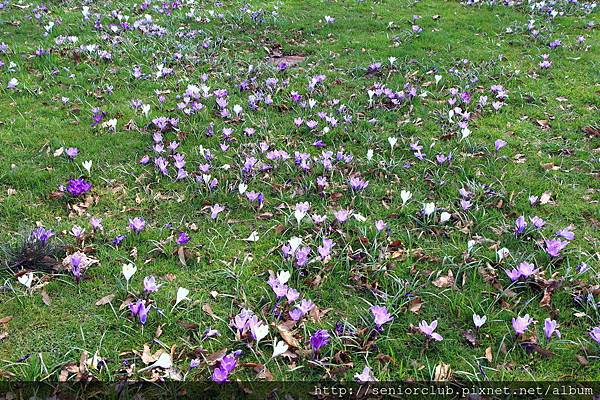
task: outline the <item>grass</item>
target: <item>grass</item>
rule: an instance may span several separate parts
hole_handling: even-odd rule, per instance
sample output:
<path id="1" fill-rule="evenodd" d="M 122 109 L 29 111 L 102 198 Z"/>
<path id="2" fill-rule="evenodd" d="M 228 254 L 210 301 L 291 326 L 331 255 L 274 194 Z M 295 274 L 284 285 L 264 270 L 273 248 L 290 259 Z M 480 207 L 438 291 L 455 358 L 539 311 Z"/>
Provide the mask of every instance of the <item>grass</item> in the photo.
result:
<path id="1" fill-rule="evenodd" d="M 227 348 L 244 350 L 240 362 L 264 364 L 276 380 L 350 379 L 368 365 L 377 379 L 434 379 L 436 365 L 449 364 L 454 380 L 592 380 L 600 376 L 599 347 L 587 333 L 600 322 L 597 306 L 598 264 L 598 135 L 586 134 L 582 129 L 599 125 L 600 81 L 598 14 L 560 1 L 558 6 L 566 14 L 553 19 L 527 7 L 492 4 L 469 6 L 452 1 L 254 1 L 245 12 L 238 1 L 221 5 L 198 1 L 194 7 L 201 23 L 185 16 L 191 9 L 185 5 L 168 15 L 151 8 L 142 12 L 133 2 L 94 1 L 90 12 L 100 14 L 105 28 L 112 9 L 130 16 L 129 25 L 147 13 L 167 32 L 163 37 L 143 35 L 138 29 L 117 34 L 94 30 L 94 18 L 83 21 L 80 2 L 65 1 L 48 4 L 40 19 L 33 18 L 35 5 L 10 2 L 0 13 L 0 30 L 9 50 L 0 56 L 4 63 L 0 96 L 0 240 L 10 247 L 37 224 L 58 232 L 55 240 L 72 249 L 86 247 L 101 263 L 90 268 L 79 285 L 68 272 L 51 275 L 36 273 L 35 290 L 28 290 L 7 271 L 1 274 L 0 317 L 13 316 L 0 330 L 9 333 L 0 343 L 1 376 L 30 380 L 57 378 L 67 363 L 78 363 L 84 351 L 105 361 L 88 372 L 102 381 L 149 376 L 139 355 L 145 345 L 172 353 L 174 365 L 187 380 L 207 380 L 213 370 L 205 363 L 187 373 L 190 360 Z M 333 336 L 317 362 L 300 350 L 295 358 L 271 358 L 273 339 L 280 340 L 272 313 L 275 296 L 267 283 L 268 270 L 292 272 L 289 284 L 327 313 L 319 321 L 309 317 L 294 328 L 303 349 L 316 329 L 328 329 Z M 151 119 L 161 116 L 178 117 L 181 147 L 191 174 L 202 160 L 199 145 L 215 155 L 211 175 L 220 181 L 212 192 L 190 178 L 182 182 L 166 176 L 137 162 L 145 153 L 153 156 Z M 333 113 L 340 125 L 321 137 L 329 151 L 353 154 L 353 161 L 327 172 L 316 160 L 307 174 L 293 164 L 295 150 L 319 157 L 314 133 L 293 127 L 294 117 L 316 118 L 315 111 Z M 176 109 L 188 84 L 199 84 L 204 72 L 212 89 L 228 89 L 230 105 L 244 106 L 242 122 L 224 123 L 210 99 L 204 101 L 205 109 L 189 117 Z M 509 95 L 499 112 L 488 106 L 469 122 L 470 136 L 461 140 L 455 124 L 448 123 L 450 87 L 473 94 L 470 110 L 482 94 L 494 102 L 491 85 L 503 85 Z M 247 154 L 268 162 L 256 149 L 263 141 L 293 157 L 245 180 L 250 189 L 265 194 L 264 208 L 257 210 L 236 191 Z M 337 242 L 329 263 L 314 260 L 303 270 L 282 259 L 279 248 L 295 235 L 311 246 L 313 259 L 324 235 Z M 502 270 L 525 260 L 532 262 L 549 278 L 562 282 L 547 308 L 540 305 L 544 292 L 532 281 L 511 283 Z M 144 276 L 155 275 L 164 286 L 151 296 L 155 305 L 144 327 L 130 318 L 128 308 L 118 309 L 129 293 L 140 294 Z M 270 325 L 270 334 L 257 347 L 236 339 L 229 322 L 245 306 Z M 368 218 L 322 229 L 294 219 L 294 204 L 305 201 L 331 221 L 332 211 L 347 207 Z M 377 81 L 396 91 L 408 83 L 418 88 L 416 97 L 397 108 L 370 106 L 368 91 Z M 80 199 L 50 197 L 69 178 L 87 176 L 98 202 L 77 210 Z M 262 92 L 266 78 L 280 79 L 271 104 L 251 112 L 247 93 L 236 87 L 253 76 Z M 529 313 L 537 322 L 526 336 L 554 354 L 527 353 L 512 332 L 511 318 Z M 576 237 L 558 258 L 549 258 L 539 242 L 572 223 Z M 387 305 L 395 320 L 374 337 L 370 305 Z M 428 343 L 410 327 L 437 318 L 443 342 Z M 543 217 L 546 227 L 515 236 L 513 223 L 519 215 Z M 462 332 L 472 328 L 472 313 L 488 316 L 475 347 L 466 342 Z M 453 214 L 446 225 L 418 214 L 426 201 Z M 89 123 L 96 106 L 118 121 L 115 133 Z M 267 60 L 277 55 L 302 55 L 306 59 L 280 73 Z M 191 235 L 187 265 L 180 263 L 175 239 L 180 230 Z M 558 320 L 563 337 L 546 343 L 542 329 L 545 317 Z M 314 111 L 300 108 L 289 100 L 293 90 L 318 101 Z M 348 190 L 346 180 L 355 172 L 370 183 L 359 195 Z M 92 43 L 113 54 L 110 61 L 74 49 Z M 147 228 L 138 236 L 127 231 L 128 218 L 144 217 Z M 463 187 L 474 193 L 471 210 L 460 209 L 458 190 Z M 487 266 L 496 271 L 503 292 L 486 281 L 480 270 Z M 235 129 L 230 151 L 220 151 L 223 127 Z M 231 379 L 256 379 L 253 368 L 238 366 Z M 126 286 L 121 265 L 132 261 L 139 270 Z M 531 206 L 527 196 L 551 192 L 551 203 Z M 102 218 L 105 232 L 89 236 L 91 216 Z M 314 93 L 306 89 L 311 77 L 322 74 L 328 77 Z M 189 301 L 173 306 L 178 287 L 190 289 Z M 324 173 L 330 182 L 324 196 L 318 193 L 315 179 Z M 136 98 L 151 106 L 148 118 L 129 104 Z M 74 224 L 86 228 L 83 244 L 68 234 Z M 433 284 L 451 270 L 456 284 L 443 288 Z M 427 160 L 417 161 L 408 146 L 419 141 Z M 207 207 L 219 202 L 227 207 L 213 222 Z M 80 154 L 72 161 L 55 150 L 77 146 Z M 77 44 L 54 44 L 58 35 L 77 35 Z M 157 64 L 172 66 L 173 75 L 156 78 Z M 552 67 L 543 71 L 538 65 L 542 54 L 549 53 Z M 435 154 L 452 154 L 451 164 L 437 165 Z M 499 261 L 495 252 L 504 246 L 512 252 L 508 260 Z M 383 219 L 390 230 L 376 234 L 373 223 Z M 367 65 L 381 61 L 382 71 L 366 75 Z M 206 328 L 219 329 L 221 336 L 203 340 Z M 133 79 L 132 67 L 139 66 L 147 79 Z M 119 233 L 129 235 L 119 247 L 110 243 Z M 112 303 L 96 307 L 97 300 L 113 293 Z M 413 198 L 403 205 L 400 190 L 412 191 Z M 334 336 L 336 321 L 352 328 Z M 198 30 L 195 39 L 178 38 L 178 34 Z M 494 152 L 494 140 L 503 139 L 508 146 Z M 49 55 L 31 56 L 37 48 L 52 49 Z M 16 90 L 5 89 L 10 78 L 19 79 Z M 590 269 L 580 275 L 574 268 L 584 261 Z M 257 242 L 242 241 L 255 231 L 261 236 Z M 536 37 L 527 28 L 528 20 L 535 19 Z M 252 138 L 241 133 L 247 127 L 257 128 Z M 558 38 L 563 45 L 551 50 L 547 44 Z M 90 174 L 81 165 L 84 160 L 93 160 Z M 348 107 L 341 115 L 332 98 Z M 43 35 L 50 20 L 56 22 L 48 36 Z M 250 14 L 262 9 L 263 23 Z M 342 114 L 352 115 L 352 122 L 344 125 Z M 160 91 L 167 99 L 161 104 L 154 91 Z M 333 24 L 323 22 L 326 14 L 336 18 Z M 214 137 L 204 135 L 212 121 Z M 165 141 L 176 140 L 173 132 L 165 134 Z M 469 239 L 478 243 L 466 254 Z M 388 137 L 399 139 L 392 150 Z M 423 302 L 415 313 L 409 305 Z M 136 363 L 128 372 L 124 361 Z M 413 33 L 413 22 L 424 30 Z"/>

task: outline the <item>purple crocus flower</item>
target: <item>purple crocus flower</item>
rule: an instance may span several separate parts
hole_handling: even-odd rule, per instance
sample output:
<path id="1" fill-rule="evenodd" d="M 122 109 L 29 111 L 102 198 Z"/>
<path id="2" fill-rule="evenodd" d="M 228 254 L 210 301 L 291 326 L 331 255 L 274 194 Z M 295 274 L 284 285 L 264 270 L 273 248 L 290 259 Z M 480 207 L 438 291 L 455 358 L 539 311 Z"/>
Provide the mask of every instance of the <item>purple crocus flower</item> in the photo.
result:
<path id="1" fill-rule="evenodd" d="M 519 279 L 521 276 L 521 272 L 517 269 L 513 269 L 509 270 L 505 270 L 506 273 L 511 280 L 511 281 L 515 281 Z"/>
<path id="2" fill-rule="evenodd" d="M 599 345 L 600 343 L 600 326 L 596 326 L 598 327 L 594 327 L 590 332 L 590 335 L 594 341 L 595 340 Z"/>
<path id="3" fill-rule="evenodd" d="M 383 231 L 386 227 L 386 223 L 382 220 L 379 220 L 375 222 L 375 226 L 378 232 L 379 232 Z"/>
<path id="4" fill-rule="evenodd" d="M 36 229 L 32 230 L 30 237 L 37 241 L 42 242 L 40 243 L 45 244 L 49 239 L 55 235 L 53 231 L 50 229 L 47 230 L 43 227 L 37 227 Z"/>
<path id="5" fill-rule="evenodd" d="M 74 159 L 78 154 L 78 149 L 74 147 L 71 147 L 66 149 L 66 154 L 70 159 Z"/>
<path id="6" fill-rule="evenodd" d="M 157 285 L 155 276 L 147 276 L 149 277 L 145 277 L 143 281 L 144 289 L 145 292 L 150 293 L 156 292 L 160 287 L 160 285 Z"/>
<path id="7" fill-rule="evenodd" d="M 517 316 L 517 318 L 513 318 L 512 321 L 512 326 L 516 334 L 519 335 L 523 334 L 524 332 L 528 330 L 528 326 L 534 321 L 530 318 L 529 314 L 527 314 L 523 317 Z"/>
<path id="8" fill-rule="evenodd" d="M 575 238 L 575 234 L 572 232 L 573 228 L 574 227 L 569 226 L 569 227 L 564 228 L 557 232 L 556 231 L 556 236 L 561 237 L 565 239 L 570 241 L 574 239 Z"/>
<path id="9" fill-rule="evenodd" d="M 137 317 L 139 321 L 142 325 L 146 323 L 149 309 L 145 305 L 145 301 L 141 300 L 139 300 L 135 303 L 133 303 L 129 305 L 130 310 L 131 314 L 133 317 Z"/>
<path id="10" fill-rule="evenodd" d="M 561 332 L 557 329 L 558 325 L 557 321 L 546 318 L 544 322 L 544 332 L 547 340 L 551 339 L 552 335 L 556 335 L 559 339 L 561 336 Z"/>
<path id="11" fill-rule="evenodd" d="M 126 235 L 117 235 L 112 241 L 113 246 L 119 246 L 121 243 L 126 237 Z"/>
<path id="12" fill-rule="evenodd" d="M 318 352 L 322 347 L 326 346 L 329 342 L 329 337 L 330 337 L 327 330 L 321 329 L 319 330 L 318 330 L 311 336 L 310 340 L 310 344 L 315 352 Z"/>
<path id="13" fill-rule="evenodd" d="M 90 224 L 92 227 L 92 229 L 94 232 L 101 231 L 104 229 L 102 223 L 102 219 L 94 217 L 93 216 L 90 220 Z"/>
<path id="14" fill-rule="evenodd" d="M 535 274 L 538 271 L 533 264 L 526 262 L 521 262 L 518 266 L 518 270 L 521 276 L 526 278 L 530 276 Z"/>
<path id="15" fill-rule="evenodd" d="M 515 222 L 515 233 L 518 234 L 523 233 L 527 225 L 527 223 L 525 220 L 524 216 L 521 216 L 517 218 Z"/>
<path id="16" fill-rule="evenodd" d="M 224 369 L 219 367 L 214 370 L 212 375 L 211 378 L 213 382 L 220 384 L 224 383 L 228 381 L 228 372 Z"/>
<path id="17" fill-rule="evenodd" d="M 92 184 L 88 182 L 82 178 L 74 179 L 69 180 L 66 188 L 67 192 L 73 196 L 73 197 L 77 197 L 87 192 L 92 189 Z"/>
<path id="18" fill-rule="evenodd" d="M 334 215 L 336 219 L 339 223 L 343 223 L 346 222 L 350 215 L 352 211 L 350 210 L 343 209 L 335 212 L 334 211 Z"/>
<path id="19" fill-rule="evenodd" d="M 546 250 L 547 253 L 552 257 L 557 257 L 559 256 L 561 251 L 569 244 L 569 242 L 560 240 L 561 239 L 553 239 L 549 240 L 545 240 Z"/>
<path id="20" fill-rule="evenodd" d="M 443 337 L 437 333 L 433 331 L 437 328 L 438 323 L 435 319 L 431 324 L 427 324 L 427 322 L 423 320 L 419 325 L 419 329 L 424 335 L 437 341 L 442 341 Z"/>
<path id="21" fill-rule="evenodd" d="M 498 151 L 507 145 L 507 142 L 501 139 L 497 139 L 494 144 L 495 146 L 495 150 Z"/>
<path id="22" fill-rule="evenodd" d="M 388 311 L 386 307 L 382 306 L 373 306 L 369 308 L 371 309 L 370 310 L 373 315 L 375 324 L 376 325 L 379 330 L 383 324 L 393 321 L 393 318 Z"/>
<path id="23" fill-rule="evenodd" d="M 136 217 L 132 219 L 129 219 L 129 228 L 135 232 L 137 234 L 144 230 L 145 226 L 145 220 L 140 217 Z"/>
<path id="24" fill-rule="evenodd" d="M 191 239 L 191 237 L 186 233 L 182 231 L 181 233 L 180 231 L 176 240 L 176 243 L 181 246 L 187 244 Z"/>
<path id="25" fill-rule="evenodd" d="M 546 222 L 541 218 L 537 216 L 533 216 L 535 217 L 530 218 L 530 220 L 533 225 L 536 229 L 540 229 L 544 226 Z"/>
<path id="26" fill-rule="evenodd" d="M 214 206 L 210 207 L 211 215 L 211 219 L 216 220 L 218 216 L 218 214 L 225 210 L 225 207 L 217 203 Z"/>

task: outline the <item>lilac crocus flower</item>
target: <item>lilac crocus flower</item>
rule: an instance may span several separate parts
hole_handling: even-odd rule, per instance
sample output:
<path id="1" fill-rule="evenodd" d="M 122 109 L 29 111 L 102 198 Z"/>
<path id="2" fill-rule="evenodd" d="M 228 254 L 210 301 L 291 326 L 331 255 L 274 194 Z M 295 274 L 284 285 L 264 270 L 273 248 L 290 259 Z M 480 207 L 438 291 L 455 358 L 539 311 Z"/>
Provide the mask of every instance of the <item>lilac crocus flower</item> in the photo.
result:
<path id="1" fill-rule="evenodd" d="M 525 220 L 524 216 L 519 216 L 515 222 L 515 233 L 518 234 L 523 233 L 527 225 L 527 223 Z"/>
<path id="2" fill-rule="evenodd" d="M 191 237 L 186 233 L 182 231 L 181 233 L 180 231 L 176 240 L 176 243 L 181 246 L 187 244 L 191 239 Z"/>
<path id="3" fill-rule="evenodd" d="M 594 327 L 589 333 L 593 340 L 595 340 L 599 345 L 600 343 L 600 326 L 596 326 L 598 327 Z"/>
<path id="4" fill-rule="evenodd" d="M 327 330 L 321 329 L 319 330 L 318 330 L 311 336 L 310 340 L 310 344 L 315 352 L 318 352 L 322 347 L 326 346 L 329 342 L 329 337 L 330 337 Z"/>
<path id="5" fill-rule="evenodd" d="M 220 205 L 218 203 L 211 207 L 210 206 L 211 215 L 211 219 L 216 220 L 218 216 L 218 214 L 225 210 L 225 207 Z"/>
<path id="6" fill-rule="evenodd" d="M 560 240 L 561 239 L 553 239 L 549 240 L 545 240 L 546 250 L 547 253 L 552 257 L 557 257 L 559 256 L 561 251 L 569 244 L 569 242 Z"/>
<path id="7" fill-rule="evenodd" d="M 50 238 L 54 236 L 54 232 L 50 229 L 48 229 L 48 230 L 43 227 L 37 227 L 36 229 L 32 230 L 30 237 L 34 240 L 41 242 L 42 244 L 46 244 Z"/>
<path id="8" fill-rule="evenodd" d="M 342 223 L 346 222 L 350 215 L 352 211 L 350 210 L 343 209 L 335 212 L 334 211 L 334 215 L 335 217 L 337 222 Z"/>
<path id="9" fill-rule="evenodd" d="M 486 323 L 487 318 L 484 314 L 484 316 L 480 316 L 476 314 L 473 314 L 472 319 L 473 317 L 473 322 L 476 328 L 477 329 L 478 329 Z"/>
<path id="10" fill-rule="evenodd" d="M 431 338 L 437 341 L 442 341 L 443 337 L 437 333 L 433 331 L 437 328 L 438 323 L 437 320 L 432 321 L 431 324 L 427 324 L 427 322 L 423 320 L 419 325 L 419 330 L 425 335 L 429 338 Z"/>
<path id="11" fill-rule="evenodd" d="M 518 266 L 518 270 L 521 276 L 526 278 L 530 276 L 535 274 L 538 271 L 533 264 L 526 262 L 521 262 Z"/>
<path id="12" fill-rule="evenodd" d="M 572 232 L 573 228 L 574 227 L 569 226 L 569 227 L 564 228 L 557 232 L 556 231 L 556 236 L 561 237 L 565 239 L 570 241 L 574 239 L 575 238 L 575 234 Z"/>
<path id="13" fill-rule="evenodd" d="M 378 232 L 379 232 L 383 231 L 386 227 L 386 223 L 382 220 L 379 220 L 375 222 L 375 226 Z"/>
<path id="14" fill-rule="evenodd" d="M 546 222 L 541 218 L 537 216 L 533 216 L 535 217 L 530 218 L 530 220 L 533 225 L 536 229 L 540 229 L 544 226 Z"/>
<path id="15" fill-rule="evenodd" d="M 78 149 L 74 147 L 69 147 L 71 148 L 67 148 L 65 152 L 66 152 L 66 154 L 70 159 L 74 159 L 78 154 Z"/>
<path id="16" fill-rule="evenodd" d="M 373 315 L 375 324 L 376 325 L 379 330 L 383 324 L 393 321 L 393 317 L 390 315 L 386 307 L 382 306 L 373 306 L 369 308 L 371 309 L 370 310 Z"/>
<path id="17" fill-rule="evenodd" d="M 557 329 L 558 325 L 557 321 L 546 318 L 544 322 L 544 332 L 547 340 L 551 339 L 552 335 L 556 335 L 559 339 L 561 336 L 561 332 Z"/>
<path id="18" fill-rule="evenodd" d="M 150 293 L 156 292 L 160 287 L 160 285 L 157 285 L 155 276 L 148 276 L 143 279 L 144 290 L 145 292 Z"/>
<path id="19" fill-rule="evenodd" d="M 517 280 L 521 277 L 521 273 L 518 269 L 514 268 L 516 269 L 506 270 L 505 271 L 508 276 L 513 282 Z"/>
<path id="20" fill-rule="evenodd" d="M 497 139 L 494 144 L 495 146 L 495 150 L 498 151 L 507 145 L 507 142 L 501 139 Z"/>
<path id="21" fill-rule="evenodd" d="M 527 314 L 523 317 L 517 316 L 517 318 L 513 318 L 512 321 L 512 326 L 516 334 L 519 335 L 523 334 L 524 332 L 528 330 L 528 326 L 534 321 L 530 318 L 529 314 Z"/>
<path id="22" fill-rule="evenodd" d="M 101 231 L 104 229 L 102 223 L 102 219 L 94 217 L 93 216 L 90 220 L 90 224 L 92 227 L 92 229 L 94 232 Z"/>
<path id="23" fill-rule="evenodd" d="M 71 257 L 70 261 L 71 267 L 71 271 L 77 283 L 79 283 L 81 279 L 82 275 L 81 264 L 82 259 L 81 258 L 78 254 L 73 254 Z"/>
<path id="24" fill-rule="evenodd" d="M 144 230 L 145 226 L 145 220 L 140 217 L 136 217 L 132 219 L 129 219 L 129 228 L 135 232 L 137 234 Z"/>
<path id="25" fill-rule="evenodd" d="M 220 384 L 224 383 L 228 381 L 228 372 L 224 369 L 220 367 L 214 370 L 212 375 L 211 376 L 212 381 L 216 383 Z"/>

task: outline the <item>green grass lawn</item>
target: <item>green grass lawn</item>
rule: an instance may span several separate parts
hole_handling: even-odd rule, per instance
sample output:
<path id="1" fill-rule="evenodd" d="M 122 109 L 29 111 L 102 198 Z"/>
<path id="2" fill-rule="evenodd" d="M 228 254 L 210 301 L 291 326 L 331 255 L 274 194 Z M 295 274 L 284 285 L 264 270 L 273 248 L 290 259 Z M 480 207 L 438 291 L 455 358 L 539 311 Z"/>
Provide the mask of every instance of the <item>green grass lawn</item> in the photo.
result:
<path id="1" fill-rule="evenodd" d="M 594 380 L 600 377 L 600 346 L 589 333 L 600 324 L 599 254 L 600 18 L 592 3 L 558 0 L 553 9 L 498 2 L 470 5 L 456 1 L 354 0 L 224 1 L 149 2 L 111 1 L 79 2 L 68 0 L 40 4 L 6 0 L 0 12 L 0 92 L 0 244 L 0 378 L 34 380 L 211 379 L 224 354 L 241 351 L 228 379 L 316 380 L 326 378 L 352 380 L 367 367 L 377 380 Z M 40 271 L 40 263 L 24 261 L 14 254 L 39 225 L 56 233 L 48 242 L 59 248 L 48 256 L 54 272 Z M 269 331 L 257 344 L 252 332 L 239 333 L 230 321 L 244 309 L 250 309 Z M 269 284 L 269 272 L 290 271 L 288 286 L 300 292 L 296 302 L 278 298 Z M 66 257 L 79 251 L 97 260 L 77 280 Z M 93 188 L 77 197 L 65 190 L 69 179 L 84 178 Z M 505 272 L 526 261 L 538 270 L 513 282 Z M 150 309 L 144 324 L 132 316 L 128 305 L 142 298 Z M 385 306 L 394 319 L 376 328 L 370 306 Z M 427 337 L 418 328 L 420 322 L 437 320 L 441 342 Z M 328 330 L 329 343 L 314 352 L 309 339 L 318 329 Z M 316 306 L 294 322 L 288 314 L 304 298 Z M 524 333 L 516 336 L 511 320 L 528 314 L 533 320 Z M 303 241 L 295 254 L 285 259 L 281 248 L 296 237 Z M 544 337 L 544 320 L 556 320 L 561 336 Z M 155 293 L 143 293 L 144 278 L 153 275 L 161 286 Z M 569 242 L 559 254 L 550 256 L 545 240 Z M 135 216 L 145 219 L 145 228 L 137 235 L 127 225 Z M 151 368 L 161 352 L 168 354 L 171 368 Z M 335 242 L 328 257 L 319 256 L 324 237 Z M 343 209 L 354 211 L 345 223 L 337 222 L 333 213 Z M 138 269 L 127 283 L 122 266 L 132 262 Z M 351 177 L 369 183 L 363 190 L 351 189 Z M 571 225 L 574 238 L 557 238 L 556 233 Z M 483 327 L 475 330 L 473 314 L 488 317 Z M 165 175 L 154 164 L 160 156 L 169 163 Z M 178 119 L 160 133 L 160 117 Z M 87 353 L 88 363 L 80 375 L 73 369 Z M 176 305 L 178 288 L 189 289 L 188 297 Z M 247 192 L 263 193 L 263 204 L 248 199 Z M 528 225 L 516 234 L 515 221 L 523 215 Z M 311 206 L 305 216 L 294 212 L 303 201 Z M 89 219 L 101 218 L 103 229 L 94 232 Z M 216 203 L 225 207 L 215 220 L 210 217 Z M 272 358 L 276 342 L 288 351 Z M 189 243 L 177 244 L 181 231 L 190 237 Z M 313 223 L 312 215 L 328 216 L 324 223 Z M 184 156 L 185 165 L 177 167 L 175 152 Z M 299 252 L 310 248 L 305 266 Z M 69 148 L 79 149 L 73 160 L 66 154 Z M 77 239 L 73 226 L 86 229 Z M 546 223 L 535 228 L 535 215 Z M 91 117 L 104 113 L 97 126 Z M 433 213 L 422 214 L 427 202 Z M 112 240 L 127 235 L 119 245 Z"/>

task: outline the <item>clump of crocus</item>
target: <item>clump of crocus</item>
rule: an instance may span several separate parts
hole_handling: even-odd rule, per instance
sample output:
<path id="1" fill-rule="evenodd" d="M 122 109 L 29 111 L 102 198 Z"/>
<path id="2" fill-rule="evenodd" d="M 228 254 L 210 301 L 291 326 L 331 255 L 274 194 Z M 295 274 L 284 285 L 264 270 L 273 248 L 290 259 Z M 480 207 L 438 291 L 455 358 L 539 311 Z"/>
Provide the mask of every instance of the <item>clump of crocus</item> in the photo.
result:
<path id="1" fill-rule="evenodd" d="M 145 220 L 140 217 L 136 217 L 132 219 L 129 219 L 129 227 L 134 233 L 138 234 L 142 232 L 144 230 L 145 226 Z"/>
<path id="2" fill-rule="evenodd" d="M 435 332 L 436 329 L 438 324 L 437 320 L 432 321 L 430 325 L 425 321 L 423 319 L 419 325 L 419 330 L 428 338 L 434 339 L 436 341 L 442 341 L 443 337 L 439 334 Z"/>
<path id="3" fill-rule="evenodd" d="M 78 197 L 88 192 L 92 188 L 92 184 L 88 182 L 82 178 L 73 179 L 69 180 L 67 184 L 66 191 L 74 197 Z"/>
<path id="4" fill-rule="evenodd" d="M 137 317 L 140 323 L 143 325 L 146 323 L 148 314 L 150 307 L 146 306 L 145 300 L 138 300 L 138 301 L 129 305 L 129 307 L 132 317 Z"/>
<path id="5" fill-rule="evenodd" d="M 512 326 L 517 336 L 522 334 L 526 331 L 527 331 L 530 324 L 533 323 L 533 319 L 530 318 L 529 314 L 527 314 L 523 317 L 517 316 L 518 317 L 512 319 Z"/>
<path id="6" fill-rule="evenodd" d="M 219 365 L 213 372 L 211 379 L 215 382 L 220 384 L 228 381 L 229 376 L 237 365 L 237 358 L 241 353 L 241 351 L 236 351 L 225 356 L 219 361 Z"/>

